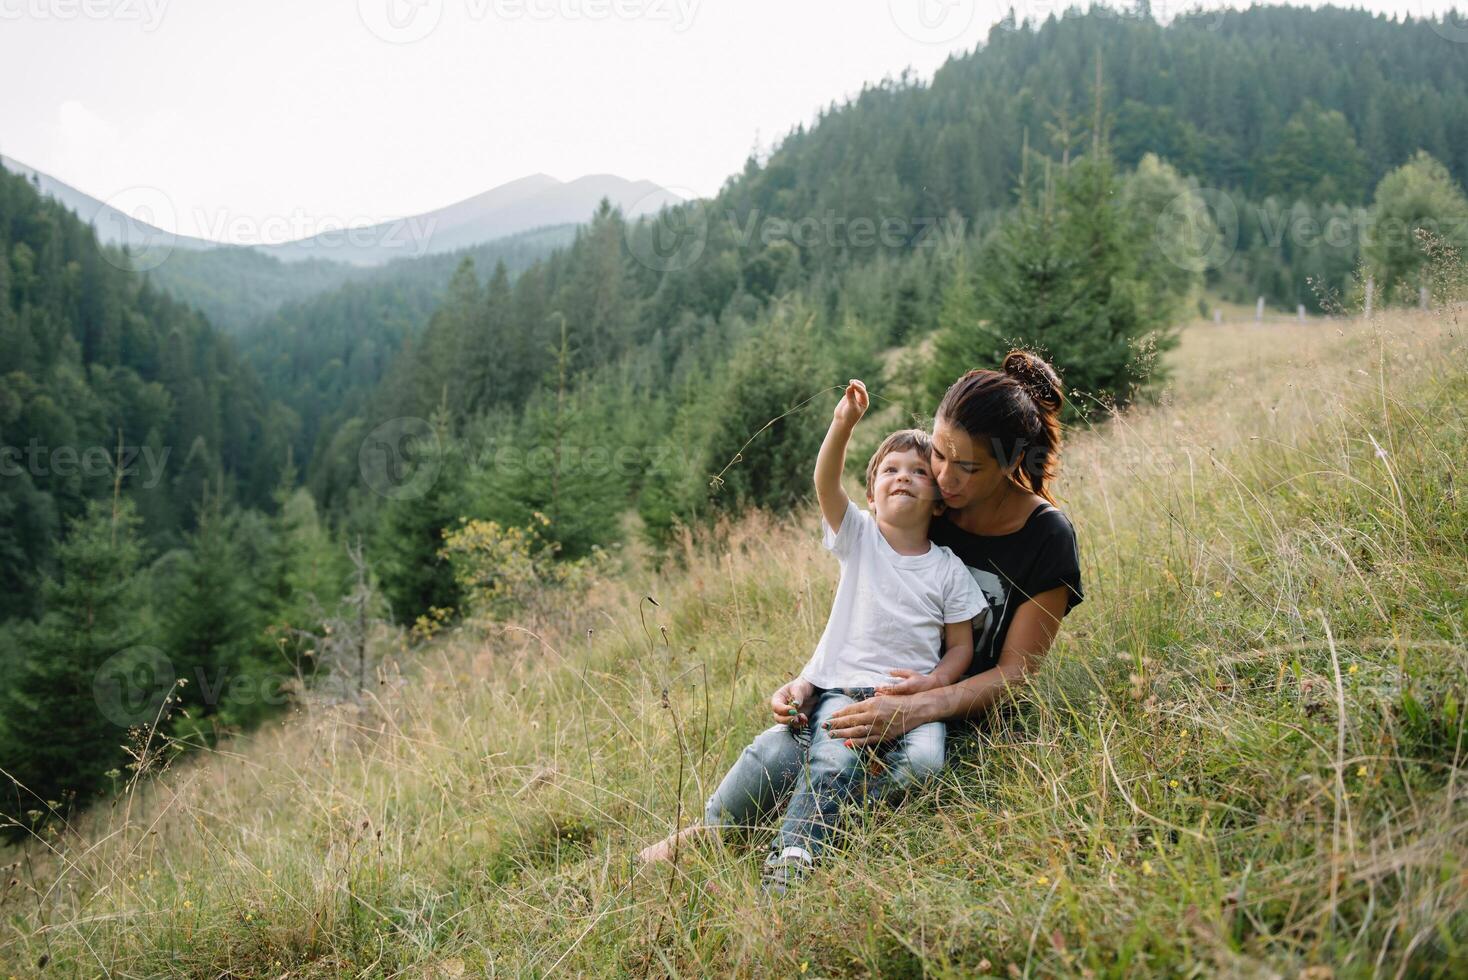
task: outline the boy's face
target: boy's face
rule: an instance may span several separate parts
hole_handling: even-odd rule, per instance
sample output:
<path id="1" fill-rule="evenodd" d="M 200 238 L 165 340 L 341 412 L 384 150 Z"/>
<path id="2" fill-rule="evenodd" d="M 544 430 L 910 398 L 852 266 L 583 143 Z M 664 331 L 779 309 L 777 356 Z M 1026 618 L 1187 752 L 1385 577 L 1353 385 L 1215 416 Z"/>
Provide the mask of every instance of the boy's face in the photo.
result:
<path id="1" fill-rule="evenodd" d="M 933 516 L 942 510 L 929 464 L 916 449 L 890 452 L 879 462 L 873 483 L 868 489 L 868 500 L 877 518 L 891 525 L 905 527 L 926 526 Z"/>

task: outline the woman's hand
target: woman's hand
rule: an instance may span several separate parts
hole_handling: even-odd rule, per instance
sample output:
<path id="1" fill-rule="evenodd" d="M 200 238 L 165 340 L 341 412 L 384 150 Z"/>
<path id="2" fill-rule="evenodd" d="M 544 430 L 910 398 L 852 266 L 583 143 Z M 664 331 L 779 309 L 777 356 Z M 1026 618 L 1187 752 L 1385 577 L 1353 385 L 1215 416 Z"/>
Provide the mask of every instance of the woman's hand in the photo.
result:
<path id="1" fill-rule="evenodd" d="M 901 679 L 896 683 L 876 688 L 877 694 L 898 695 L 913 694 L 935 689 L 947 685 L 932 675 L 901 668 L 896 668 L 889 671 L 890 675 Z"/>
<path id="2" fill-rule="evenodd" d="M 770 707 L 776 723 L 798 728 L 807 725 L 809 721 L 808 715 L 801 709 L 813 694 L 815 689 L 813 684 L 802 677 L 796 677 L 777 690 L 770 698 Z"/>
<path id="3" fill-rule="evenodd" d="M 916 698 L 912 695 L 879 694 L 871 698 L 849 705 L 834 713 L 826 724 L 830 737 L 841 741 L 849 747 L 874 746 L 900 737 L 920 725 L 923 720 L 916 716 Z"/>

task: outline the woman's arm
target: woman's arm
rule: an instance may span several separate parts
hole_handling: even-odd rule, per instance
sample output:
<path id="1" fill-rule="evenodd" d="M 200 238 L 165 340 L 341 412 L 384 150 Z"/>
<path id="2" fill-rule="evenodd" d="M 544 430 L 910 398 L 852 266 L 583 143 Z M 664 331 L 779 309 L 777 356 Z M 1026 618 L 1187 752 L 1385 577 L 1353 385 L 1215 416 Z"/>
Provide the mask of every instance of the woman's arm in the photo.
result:
<path id="1" fill-rule="evenodd" d="M 1067 588 L 1058 587 L 1032 597 L 1017 609 L 996 667 L 943 688 L 911 694 L 887 693 L 847 706 L 831 716 L 830 736 L 848 741 L 852 747 L 873 745 L 898 737 L 924 723 L 972 717 L 984 712 L 1012 688 L 1018 688 L 1038 669 L 1057 634 L 1067 607 Z M 900 684 L 888 690 L 900 692 Z"/>

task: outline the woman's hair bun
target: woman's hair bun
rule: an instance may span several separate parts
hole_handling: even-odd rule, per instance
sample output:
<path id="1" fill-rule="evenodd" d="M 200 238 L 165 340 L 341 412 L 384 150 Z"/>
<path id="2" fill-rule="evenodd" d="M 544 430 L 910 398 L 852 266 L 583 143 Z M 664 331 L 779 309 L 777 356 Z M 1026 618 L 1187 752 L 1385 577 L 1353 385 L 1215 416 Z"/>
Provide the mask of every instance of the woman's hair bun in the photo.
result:
<path id="1" fill-rule="evenodd" d="M 1042 358 L 1026 351 L 1013 350 L 1005 356 L 1002 366 L 1003 371 L 1018 382 L 1042 409 L 1049 411 L 1058 411 L 1062 402 L 1060 379 L 1053 367 Z"/>

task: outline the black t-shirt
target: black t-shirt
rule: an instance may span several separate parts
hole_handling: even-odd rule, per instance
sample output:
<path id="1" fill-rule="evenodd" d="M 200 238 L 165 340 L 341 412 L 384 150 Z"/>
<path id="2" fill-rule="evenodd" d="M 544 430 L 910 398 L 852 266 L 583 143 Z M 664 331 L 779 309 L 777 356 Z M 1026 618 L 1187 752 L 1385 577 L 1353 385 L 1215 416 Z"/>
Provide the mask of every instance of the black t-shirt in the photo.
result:
<path id="1" fill-rule="evenodd" d="M 1083 600 L 1077 543 L 1073 527 L 1063 513 L 1046 502 L 1035 507 L 1020 530 L 1002 535 L 976 535 L 958 528 L 944 515 L 934 518 L 928 531 L 932 542 L 949 548 L 962 560 L 988 600 L 991 614 L 981 630 L 976 620 L 974 657 L 967 674 L 971 676 L 996 667 L 1010 626 L 1019 607 L 1031 597 L 1064 585 L 1068 590 L 1066 612 Z"/>

